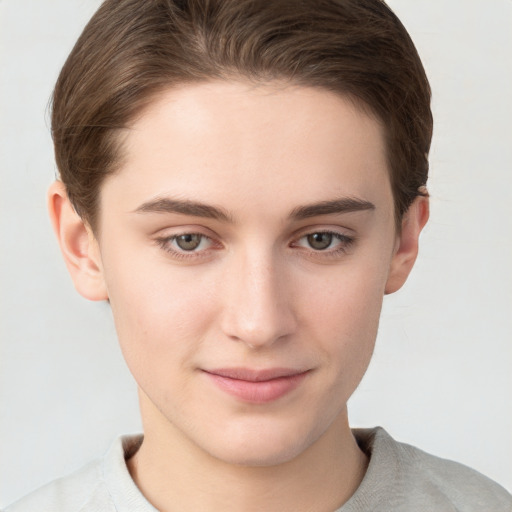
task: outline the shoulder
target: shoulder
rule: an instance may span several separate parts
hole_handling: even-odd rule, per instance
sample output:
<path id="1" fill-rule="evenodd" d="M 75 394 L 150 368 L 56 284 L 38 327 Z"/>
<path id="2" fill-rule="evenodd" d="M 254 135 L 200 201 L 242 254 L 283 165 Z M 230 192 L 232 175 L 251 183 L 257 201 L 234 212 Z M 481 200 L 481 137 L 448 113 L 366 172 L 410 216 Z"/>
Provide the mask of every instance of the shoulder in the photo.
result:
<path id="1" fill-rule="evenodd" d="M 90 463 L 82 469 L 63 478 L 51 482 L 11 505 L 4 512 L 39 512 L 43 511 L 60 512 L 114 512 L 119 509 L 128 510 L 148 511 L 153 512 L 154 510 L 143 497 L 130 476 L 126 464 L 125 460 L 138 449 L 142 440 L 142 436 L 124 436 L 115 440 L 105 456 Z"/>
<path id="2" fill-rule="evenodd" d="M 78 512 L 84 509 L 85 504 L 92 499 L 99 497 L 107 492 L 103 485 L 102 470 L 101 460 L 96 460 L 78 471 L 67 476 L 51 482 L 36 490 L 30 494 L 8 507 L 4 512 L 28 512 L 45 510 L 49 510 L 57 512 Z M 98 512 L 106 512 L 115 509 L 105 508 L 97 508 Z"/>
<path id="3" fill-rule="evenodd" d="M 512 512 L 512 497 L 504 488 L 478 472 L 459 463 L 434 456 L 408 444 L 397 442 L 382 428 L 375 429 L 356 429 L 354 433 L 362 449 L 370 454 L 370 463 L 361 487 L 366 486 L 366 491 L 373 493 L 378 489 L 378 494 L 382 500 L 380 506 L 384 510 L 403 510 L 399 507 L 409 507 L 409 510 L 426 510 L 468 512 Z"/>
<path id="4" fill-rule="evenodd" d="M 493 511 L 508 512 L 512 510 L 512 496 L 498 484 L 475 470 L 459 463 L 432 455 L 412 446 L 402 443 L 397 443 L 397 448 L 401 453 L 401 459 L 405 475 L 409 475 L 405 480 L 411 489 L 421 489 L 438 499 L 440 503 L 444 500 L 454 506 L 454 510 L 461 511 Z"/>

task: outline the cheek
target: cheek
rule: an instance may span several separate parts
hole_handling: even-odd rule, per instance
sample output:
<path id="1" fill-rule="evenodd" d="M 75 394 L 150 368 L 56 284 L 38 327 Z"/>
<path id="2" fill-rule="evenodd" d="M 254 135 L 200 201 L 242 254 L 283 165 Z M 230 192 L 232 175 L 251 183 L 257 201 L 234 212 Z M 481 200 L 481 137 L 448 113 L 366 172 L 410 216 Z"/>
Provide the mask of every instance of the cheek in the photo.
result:
<path id="1" fill-rule="evenodd" d="M 322 351 L 335 380 L 341 379 L 347 387 L 355 387 L 365 372 L 370 360 L 374 347 L 382 305 L 385 274 L 381 268 L 372 269 L 366 265 L 357 269 L 352 267 L 348 273 L 342 268 L 338 269 L 329 278 L 321 281 L 311 280 L 308 287 L 307 302 L 301 309 L 308 312 L 308 322 L 319 347 Z"/>
<path id="2" fill-rule="evenodd" d="M 185 272 L 165 266 L 143 264 L 137 265 L 119 265 L 110 273 L 108 285 L 110 301 L 120 344 L 123 354 L 132 373 L 143 388 L 145 381 L 160 378 L 168 380 L 177 373 L 172 369 L 193 366 L 193 358 L 204 337 L 207 326 L 213 314 L 208 284 L 190 272 Z"/>
<path id="3" fill-rule="evenodd" d="M 372 268 L 366 264 L 358 267 L 352 266 L 348 268 L 341 267 L 322 279 L 310 279 L 307 287 L 308 293 L 303 295 L 308 304 L 300 309 L 311 311 L 311 316 L 318 319 L 318 326 L 327 330 L 342 332 L 350 339 L 365 336 L 366 327 L 373 329 L 372 325 L 378 321 L 383 299 L 386 274 L 384 268 Z"/>

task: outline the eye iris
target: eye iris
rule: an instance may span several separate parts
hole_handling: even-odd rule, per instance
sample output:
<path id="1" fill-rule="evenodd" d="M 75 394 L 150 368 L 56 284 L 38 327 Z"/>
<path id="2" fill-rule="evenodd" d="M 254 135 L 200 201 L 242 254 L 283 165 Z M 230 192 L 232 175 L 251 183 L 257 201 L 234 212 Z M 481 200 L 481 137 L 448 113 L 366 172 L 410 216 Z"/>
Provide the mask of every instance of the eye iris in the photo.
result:
<path id="1" fill-rule="evenodd" d="M 331 245 L 332 241 L 333 235 L 329 233 L 313 233 L 315 234 L 308 235 L 307 239 L 310 246 L 317 250 L 323 250 L 327 248 Z"/>
<path id="2" fill-rule="evenodd" d="M 196 249 L 200 245 L 201 239 L 201 235 L 195 234 L 186 234 L 176 237 L 176 243 L 182 250 L 189 251 Z"/>

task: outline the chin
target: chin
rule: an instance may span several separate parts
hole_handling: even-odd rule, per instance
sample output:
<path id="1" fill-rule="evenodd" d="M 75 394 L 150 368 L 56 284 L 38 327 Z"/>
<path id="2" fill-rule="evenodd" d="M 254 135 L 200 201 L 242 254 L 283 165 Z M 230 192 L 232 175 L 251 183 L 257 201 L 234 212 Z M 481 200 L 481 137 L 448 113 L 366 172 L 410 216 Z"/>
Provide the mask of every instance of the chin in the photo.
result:
<path id="1" fill-rule="evenodd" d="M 280 465 L 289 462 L 299 455 L 303 451 L 301 446 L 270 446 L 268 442 L 258 442 L 250 446 L 246 445 L 238 446 L 240 445 L 226 447 L 224 450 L 217 445 L 211 453 L 212 456 L 228 464 L 241 466 L 254 467 L 268 467 Z"/>
<path id="2" fill-rule="evenodd" d="M 246 425 L 235 428 L 229 428 L 224 431 L 222 436 L 209 437 L 208 447 L 203 446 L 212 456 L 229 464 L 254 467 L 266 467 L 279 465 L 291 461 L 307 449 L 320 436 L 315 436 L 308 432 L 302 432 L 296 428 L 280 428 L 270 425 L 254 425 L 250 427 Z"/>

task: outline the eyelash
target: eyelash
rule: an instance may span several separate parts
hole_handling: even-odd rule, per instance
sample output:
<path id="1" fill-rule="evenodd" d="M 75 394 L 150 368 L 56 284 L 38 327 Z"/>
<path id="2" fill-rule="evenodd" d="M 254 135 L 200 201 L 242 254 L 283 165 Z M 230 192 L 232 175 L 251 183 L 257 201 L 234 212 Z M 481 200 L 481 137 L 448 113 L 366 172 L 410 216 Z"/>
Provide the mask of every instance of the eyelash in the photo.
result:
<path id="1" fill-rule="evenodd" d="M 194 251 L 176 250 L 171 248 L 171 244 L 175 241 L 180 237 L 186 235 L 193 235 L 198 236 L 211 242 L 214 244 L 214 240 L 212 238 L 205 235 L 201 233 L 189 232 L 178 233 L 178 234 L 166 237 L 161 237 L 156 239 L 157 244 L 165 251 L 169 253 L 176 259 L 184 260 L 188 260 L 201 257 L 201 253 L 207 249 L 200 251 Z"/>
<path id="2" fill-rule="evenodd" d="M 299 237 L 298 240 L 299 241 L 312 235 L 319 234 L 324 234 L 331 235 L 332 237 L 340 242 L 334 249 L 316 250 L 312 248 L 306 249 L 308 248 L 302 247 L 306 250 L 308 250 L 315 256 L 330 257 L 335 258 L 347 253 L 348 249 L 354 244 L 356 240 L 354 236 L 350 236 L 335 231 L 327 230 L 319 230 L 306 233 Z"/>
<path id="3" fill-rule="evenodd" d="M 314 256 L 330 257 L 335 258 L 347 253 L 348 249 L 355 243 L 356 237 L 346 235 L 335 231 L 327 230 L 319 230 L 303 234 L 290 245 L 293 247 L 298 247 L 310 252 Z M 186 235 L 196 235 L 211 242 L 214 247 L 215 241 L 210 237 L 201 233 L 188 232 L 178 233 L 178 234 L 166 237 L 161 237 L 156 239 L 156 243 L 165 251 L 171 254 L 175 259 L 184 260 L 188 260 L 200 258 L 202 253 L 207 251 L 207 248 L 200 251 L 193 250 L 189 251 L 172 249 L 170 245 L 180 237 Z M 295 245 L 301 240 L 315 234 L 326 234 L 331 236 L 339 241 L 339 246 L 334 249 L 316 250 L 312 248 L 308 249 L 302 246 Z M 217 248 L 221 245 L 218 243 Z"/>

